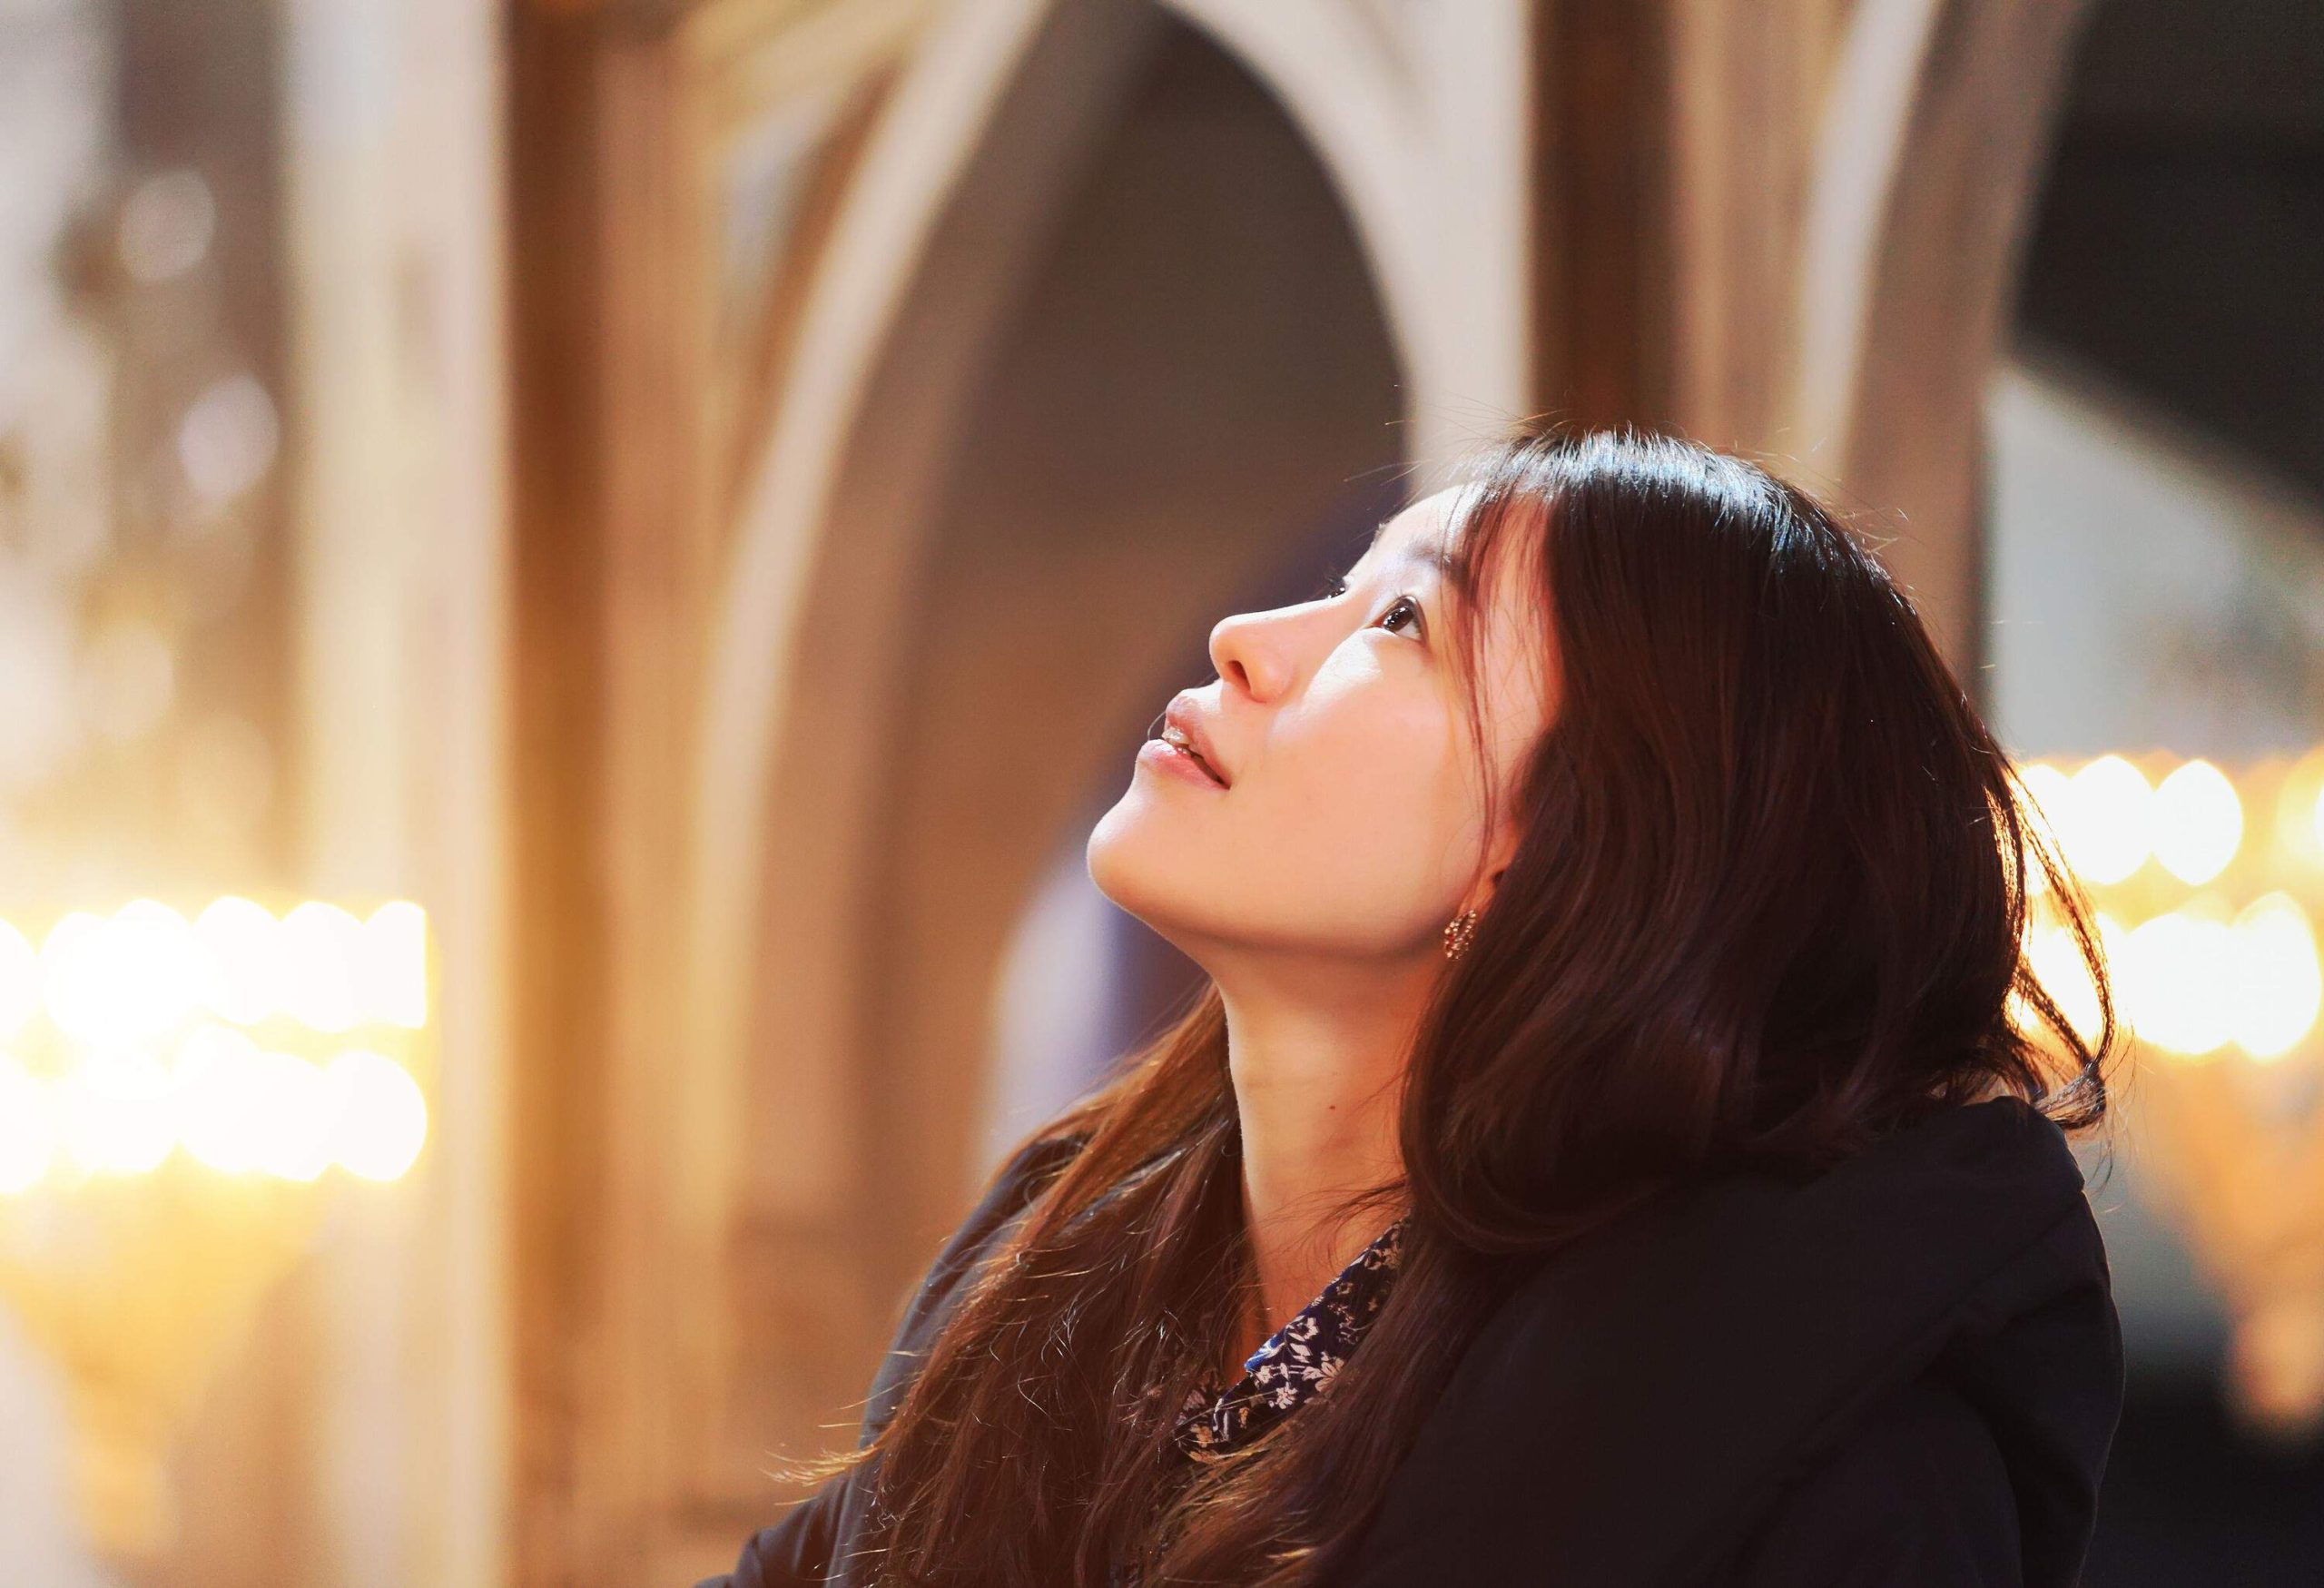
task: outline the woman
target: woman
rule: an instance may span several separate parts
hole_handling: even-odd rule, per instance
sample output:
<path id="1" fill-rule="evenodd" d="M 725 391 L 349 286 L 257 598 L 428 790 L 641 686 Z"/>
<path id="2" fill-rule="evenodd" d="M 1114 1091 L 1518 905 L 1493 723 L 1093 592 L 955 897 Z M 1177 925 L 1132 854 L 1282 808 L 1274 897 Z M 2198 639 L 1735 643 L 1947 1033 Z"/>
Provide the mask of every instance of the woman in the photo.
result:
<path id="1" fill-rule="evenodd" d="M 2067 1585 L 2076 1581 L 2121 1402 L 2122 1358 L 2103 1251 L 2064 1132 L 2100 1122 L 2115 1029 L 2083 902 L 2022 812 L 2011 768 L 1880 565 L 1812 499 L 1748 462 L 1672 439 L 1522 427 L 1388 523 L 1347 575 L 1297 606 L 1228 617 L 1210 636 L 1217 679 L 1177 697 L 1088 846 L 1092 879 L 1209 973 L 1204 995 L 1173 1030 L 1014 1153 L 920 1287 L 867 1405 L 862 1448 L 822 1462 L 822 1489 L 748 1545 L 727 1583 L 1246 1584 Z M 2031 858 L 2083 952 L 2102 1017 L 2088 1045 L 2021 957 Z"/>

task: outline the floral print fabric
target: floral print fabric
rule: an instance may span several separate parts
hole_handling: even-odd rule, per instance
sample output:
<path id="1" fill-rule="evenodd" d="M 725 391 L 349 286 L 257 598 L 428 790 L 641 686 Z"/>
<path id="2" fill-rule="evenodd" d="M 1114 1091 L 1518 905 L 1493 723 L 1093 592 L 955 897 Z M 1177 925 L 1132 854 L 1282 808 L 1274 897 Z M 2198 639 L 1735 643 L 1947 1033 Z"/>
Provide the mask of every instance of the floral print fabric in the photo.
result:
<path id="1" fill-rule="evenodd" d="M 1183 1451 L 1222 1451 L 1244 1444 L 1330 1386 L 1382 1307 L 1399 1264 L 1404 1220 L 1400 1218 L 1354 1259 L 1311 1303 L 1273 1334 L 1246 1360 L 1243 1376 L 1222 1391 L 1205 1386 L 1190 1392 L 1176 1424 L 1176 1441 Z"/>
<path id="2" fill-rule="evenodd" d="M 1223 1452 L 1247 1442 L 1330 1386 L 1382 1307 L 1399 1264 L 1406 1219 L 1399 1218 L 1369 1245 L 1312 1301 L 1246 1359 L 1243 1375 L 1224 1391 L 1205 1384 L 1190 1390 L 1175 1424 L 1175 1444 L 1191 1459 L 1197 1451 Z M 1136 1567 L 1118 1563 L 1108 1577 L 1109 1588 L 1138 1588 L 1140 1574 Z"/>

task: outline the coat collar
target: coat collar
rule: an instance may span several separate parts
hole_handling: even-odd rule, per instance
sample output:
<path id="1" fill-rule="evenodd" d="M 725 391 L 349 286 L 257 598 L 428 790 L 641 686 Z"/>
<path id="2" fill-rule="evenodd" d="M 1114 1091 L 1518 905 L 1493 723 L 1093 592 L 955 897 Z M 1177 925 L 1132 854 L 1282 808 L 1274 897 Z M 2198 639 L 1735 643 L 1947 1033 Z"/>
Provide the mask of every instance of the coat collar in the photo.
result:
<path id="1" fill-rule="evenodd" d="M 2027 1103 L 2010 1096 L 1944 1111 L 1888 1137 L 1804 1185 L 1746 1174 L 1659 1198 L 1554 1255 L 1496 1311 L 1469 1346 L 1404 1463 L 1356 1559 L 1353 1588 L 1418 1582 L 1525 1581 L 1551 1564 L 1561 1580 L 1633 1588 L 1700 1581 L 1805 1460 L 1837 1438 L 1883 1394 L 1948 1356 L 1964 1376 L 2029 1398 L 2007 1410 L 2030 1434 L 2070 1445 L 2092 1406 L 2120 1394 L 2121 1362 L 2102 1248 L 2063 1132 Z M 2079 1559 L 2090 1517 L 2070 1479 L 2063 1490 L 2020 1494 L 2029 1561 L 2044 1550 Z"/>

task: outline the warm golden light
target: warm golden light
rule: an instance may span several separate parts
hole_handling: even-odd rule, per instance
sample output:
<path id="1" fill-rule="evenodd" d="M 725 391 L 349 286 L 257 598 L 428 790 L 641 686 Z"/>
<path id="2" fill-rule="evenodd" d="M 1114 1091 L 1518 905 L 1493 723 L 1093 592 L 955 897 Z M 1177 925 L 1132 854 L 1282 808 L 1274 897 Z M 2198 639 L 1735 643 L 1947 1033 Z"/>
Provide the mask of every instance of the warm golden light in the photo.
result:
<path id="1" fill-rule="evenodd" d="M 2167 775 L 2153 791 L 2152 833 L 2155 859 L 2175 877 L 2191 885 L 2199 886 L 2213 881 L 2233 859 L 2242 840 L 2244 823 L 2241 803 L 2230 781 L 2211 763 L 2200 759 L 2187 762 Z"/>
<path id="2" fill-rule="evenodd" d="M 193 928 L 203 951 L 206 972 L 204 1000 L 211 1011 L 239 1024 L 255 1024 L 276 1012 L 284 959 L 280 924 L 266 909 L 245 898 L 228 896 L 214 901 L 197 916 Z"/>
<path id="3" fill-rule="evenodd" d="M 381 904 L 361 926 L 361 950 L 356 961 L 357 992 L 363 1008 L 374 1020 L 414 1029 L 425 1024 L 428 1003 L 426 916 L 419 906 L 405 900 Z"/>
<path id="4" fill-rule="evenodd" d="M 2324 748 L 2301 755 L 2285 773 L 2268 803 L 2272 812 L 2272 834 L 2277 853 L 2293 867 L 2307 872 L 2324 870 Z"/>
<path id="5" fill-rule="evenodd" d="M 52 1094 L 67 1156 L 85 1173 L 137 1174 L 151 1171 L 167 1157 L 174 1144 L 176 1129 L 168 1073 L 148 1055 L 131 1050 L 92 1054 L 53 1086 Z"/>
<path id="6" fill-rule="evenodd" d="M 0 1031 L 28 1044 L 0 1060 L 0 1195 L 20 1195 L 55 1180 L 153 1173 L 175 1153 L 216 1174 L 311 1182 L 334 1165 L 364 1180 L 389 1181 L 406 1174 L 425 1144 L 428 1111 L 419 1082 L 390 1051 L 428 1021 L 428 930 L 425 911 L 407 900 L 381 904 L 365 920 L 332 903 L 305 902 L 279 920 L 254 901 L 232 896 L 214 900 L 192 921 L 159 901 L 135 900 L 110 916 L 76 910 L 54 923 L 36 952 L 22 931 L 0 922 Z M 310 1054 L 317 1032 L 341 1040 Z"/>
<path id="7" fill-rule="evenodd" d="M 177 1080 L 185 1101 L 181 1119 L 181 1142 L 191 1156 L 212 1169 L 229 1174 L 256 1172 L 266 1156 L 263 1133 L 267 1112 L 264 1070 L 259 1047 L 241 1032 L 212 1024 L 197 1029 L 180 1049 L 176 1065 Z"/>
<path id="8" fill-rule="evenodd" d="M 409 1065 L 428 1019 L 428 923 L 417 903 L 391 901 L 363 920 L 334 903 L 301 902 L 280 919 L 252 899 L 224 896 L 188 918 L 160 900 L 136 899 L 109 914 L 74 910 L 35 939 L 0 921 L 0 1295 L 32 1340 L 64 1366 L 76 1495 L 93 1537 L 120 1555 L 150 1554 L 172 1531 L 165 1455 L 208 1375 L 266 1291 L 308 1247 L 331 1198 L 321 1184 L 332 1169 L 364 1181 L 392 1182 L 408 1174 L 425 1147 L 429 1110 Z"/>
<path id="9" fill-rule="evenodd" d="M 385 1056 L 361 1049 L 340 1053 L 330 1064 L 330 1076 L 343 1100 L 335 1134 L 333 1159 L 347 1171 L 369 1180 L 390 1181 L 403 1176 L 416 1159 L 426 1139 L 428 1113 L 424 1096 L 407 1070 Z"/>
<path id="10" fill-rule="evenodd" d="M 357 995 L 357 966 L 362 952 L 362 926 L 351 913 L 335 905 L 311 901 L 295 907 L 281 922 L 281 1006 L 291 1017 L 318 1031 L 341 1032 L 356 1023 L 362 1012 Z"/>
<path id="11" fill-rule="evenodd" d="M 2122 961 L 2122 994 L 2132 1026 L 2141 1041 L 2185 1058 L 2207 1058 L 2216 1053 L 2230 1038 L 2230 995 L 2235 983 L 2235 937 L 2227 923 L 2182 911 L 2162 913 L 2141 924 L 2129 934 Z"/>
<path id="12" fill-rule="evenodd" d="M 40 952 L 40 970 L 44 1005 L 51 1021 L 68 1034 L 84 1042 L 101 1042 L 108 1039 L 112 1023 L 103 918 L 90 912 L 75 911 L 58 920 L 44 937 Z"/>
<path id="13" fill-rule="evenodd" d="M 198 946 L 190 924 L 180 913 L 153 900 L 136 900 L 121 909 L 104 927 L 106 970 L 119 1012 L 114 1023 L 118 1035 L 127 1041 L 148 1041 L 181 1023 L 195 1004 L 200 995 Z"/>
<path id="14" fill-rule="evenodd" d="M 2237 982 L 2231 1015 L 2235 1041 L 2253 1060 L 2273 1063 L 2305 1041 L 2315 1028 L 2324 993 L 2315 934 L 2306 912 L 2290 894 L 2277 890 L 2246 907 L 2233 922 Z"/>
<path id="15" fill-rule="evenodd" d="M 2320 1017 L 2319 952 L 2309 912 L 2291 893 L 2278 889 L 2237 912 L 2222 893 L 2174 893 L 2173 884 L 2207 889 L 2226 877 L 2247 848 L 2246 798 L 2221 768 L 2201 758 L 2171 764 L 2157 782 L 2122 755 L 2092 759 L 2071 776 L 2052 764 L 2025 763 L 2018 773 L 2034 816 L 2054 834 L 2077 883 L 2098 888 L 2112 905 L 2143 905 L 2127 928 L 2112 908 L 2099 910 L 2097 922 L 2119 1014 L 2134 1035 L 2162 1055 L 2198 1062 L 2216 1059 L 2231 1045 L 2254 1060 L 2270 1063 L 2301 1048 L 2314 1034 Z M 2324 784 L 2324 754 L 2308 755 L 2288 773 L 2260 771 L 2260 810 L 2279 810 L 2275 826 L 2260 825 L 2257 835 L 2273 853 L 2253 857 L 2261 875 L 2299 876 L 2311 841 L 2309 809 Z M 2028 963 L 2085 1040 L 2095 1039 L 2096 997 L 2073 943 L 2051 911 L 2030 911 L 2024 944 Z M 2028 1014 L 2022 1000 L 2012 1000 L 2012 1018 L 2023 1025 Z M 2170 881 L 2140 868 L 2150 854 Z M 2043 892 L 2038 874 L 2031 874 L 2029 893 Z"/>
<path id="16" fill-rule="evenodd" d="M 2079 1038 L 2094 1045 L 2100 1035 L 2100 1010 L 2096 989 L 2078 945 L 2064 926 L 2050 922 L 2031 929 L 2026 943 L 2029 965 Z M 2112 916 L 2102 909 L 2093 921 L 2101 959 L 2112 978 L 2120 978 L 2130 932 Z M 2118 1019 L 2123 1018 L 2118 982 L 2115 990 Z"/>
<path id="17" fill-rule="evenodd" d="M 259 1169 L 280 1179 L 311 1182 L 330 1166 L 334 1140 L 345 1105 L 344 1089 L 332 1086 L 327 1071 L 294 1055 L 262 1050 L 258 1056 L 260 1107 L 252 1120 Z"/>
<path id="18" fill-rule="evenodd" d="M 2124 757 L 2109 754 L 2091 761 L 2072 776 L 2062 818 L 2061 837 L 2070 864 L 2078 876 L 2090 883 L 2109 883 L 2124 881 L 2144 863 L 2152 851 L 2152 788 L 2144 775 Z"/>

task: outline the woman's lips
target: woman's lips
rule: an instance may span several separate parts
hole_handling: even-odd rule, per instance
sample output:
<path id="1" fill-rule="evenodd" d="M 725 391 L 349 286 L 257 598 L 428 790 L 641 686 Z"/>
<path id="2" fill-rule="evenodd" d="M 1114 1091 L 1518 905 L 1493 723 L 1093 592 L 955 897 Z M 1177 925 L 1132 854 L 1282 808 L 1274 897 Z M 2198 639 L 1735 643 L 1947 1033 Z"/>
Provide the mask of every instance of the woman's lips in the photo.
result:
<path id="1" fill-rule="evenodd" d="M 1224 788 L 1196 756 L 1157 737 L 1145 741 L 1138 751 L 1137 759 L 1166 774 L 1186 780 L 1216 792 Z"/>
<path id="2" fill-rule="evenodd" d="M 1182 691 L 1166 707 L 1159 736 L 1181 751 L 1188 752 L 1220 787 L 1231 786 L 1233 780 L 1214 745 L 1204 714 L 1189 692 Z"/>

